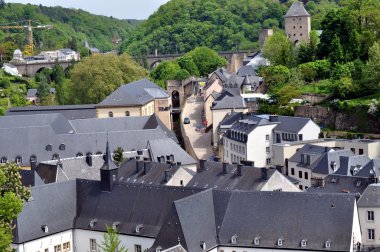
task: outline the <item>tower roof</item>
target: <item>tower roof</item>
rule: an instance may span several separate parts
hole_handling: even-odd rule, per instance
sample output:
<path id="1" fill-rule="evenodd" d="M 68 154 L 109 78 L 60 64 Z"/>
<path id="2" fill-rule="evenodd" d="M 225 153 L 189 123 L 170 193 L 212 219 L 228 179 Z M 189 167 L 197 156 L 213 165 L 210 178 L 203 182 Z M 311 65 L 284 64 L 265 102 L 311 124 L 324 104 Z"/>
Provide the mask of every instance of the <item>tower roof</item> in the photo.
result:
<path id="1" fill-rule="evenodd" d="M 310 15 L 304 7 L 302 2 L 295 1 L 297 2 L 293 2 L 293 3 L 287 12 L 285 16 L 286 17 L 297 17 L 306 16 L 310 16 Z"/>
<path id="2" fill-rule="evenodd" d="M 111 153 L 109 147 L 108 134 L 107 136 L 107 142 L 106 147 L 105 160 L 104 164 L 101 169 L 104 170 L 113 170 L 118 168 L 114 162 L 113 163 Z"/>

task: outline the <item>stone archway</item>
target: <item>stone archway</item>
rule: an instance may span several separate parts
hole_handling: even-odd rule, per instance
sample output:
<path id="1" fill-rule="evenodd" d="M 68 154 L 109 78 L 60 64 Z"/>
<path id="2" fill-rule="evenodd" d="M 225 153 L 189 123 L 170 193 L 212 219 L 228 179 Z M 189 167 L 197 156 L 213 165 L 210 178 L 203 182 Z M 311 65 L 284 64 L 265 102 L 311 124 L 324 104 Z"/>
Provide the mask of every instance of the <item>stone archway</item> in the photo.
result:
<path id="1" fill-rule="evenodd" d="M 180 108 L 180 95 L 178 91 L 176 90 L 175 89 L 172 93 L 172 107 L 175 108 Z"/>

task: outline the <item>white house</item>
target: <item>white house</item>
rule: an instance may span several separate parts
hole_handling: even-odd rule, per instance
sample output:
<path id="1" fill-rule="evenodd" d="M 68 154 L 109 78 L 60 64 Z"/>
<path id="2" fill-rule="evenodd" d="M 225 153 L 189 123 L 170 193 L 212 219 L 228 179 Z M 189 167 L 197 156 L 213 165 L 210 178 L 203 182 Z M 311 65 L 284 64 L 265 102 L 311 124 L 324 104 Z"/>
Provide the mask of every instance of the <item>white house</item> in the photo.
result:
<path id="1" fill-rule="evenodd" d="M 21 74 L 19 74 L 17 67 L 14 66 L 8 63 L 4 63 L 3 67 L 2 68 L 4 71 L 5 72 L 13 76 L 21 76 Z"/>
<path id="2" fill-rule="evenodd" d="M 380 220 L 379 222 L 380 214 L 380 206 L 379 202 L 380 194 L 380 184 L 370 184 L 364 192 L 358 201 L 358 210 L 362 233 L 362 242 L 364 247 L 380 247 Z"/>

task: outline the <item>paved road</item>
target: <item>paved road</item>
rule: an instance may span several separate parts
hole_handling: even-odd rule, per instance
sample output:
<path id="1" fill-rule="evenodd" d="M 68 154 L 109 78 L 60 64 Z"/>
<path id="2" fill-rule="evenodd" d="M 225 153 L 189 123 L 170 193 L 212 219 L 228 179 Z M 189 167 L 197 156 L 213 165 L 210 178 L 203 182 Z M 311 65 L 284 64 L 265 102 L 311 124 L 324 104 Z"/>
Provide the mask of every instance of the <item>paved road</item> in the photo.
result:
<path id="1" fill-rule="evenodd" d="M 202 111 L 204 103 L 203 101 L 196 101 L 195 98 L 189 98 L 186 102 L 184 107 L 182 111 L 182 124 L 183 122 L 183 118 L 188 117 L 190 118 L 190 124 L 184 124 L 184 133 L 189 139 L 191 145 L 198 159 L 207 159 L 213 155 L 211 144 L 211 131 L 205 133 L 197 132 L 195 127 L 197 124 L 202 125 Z"/>

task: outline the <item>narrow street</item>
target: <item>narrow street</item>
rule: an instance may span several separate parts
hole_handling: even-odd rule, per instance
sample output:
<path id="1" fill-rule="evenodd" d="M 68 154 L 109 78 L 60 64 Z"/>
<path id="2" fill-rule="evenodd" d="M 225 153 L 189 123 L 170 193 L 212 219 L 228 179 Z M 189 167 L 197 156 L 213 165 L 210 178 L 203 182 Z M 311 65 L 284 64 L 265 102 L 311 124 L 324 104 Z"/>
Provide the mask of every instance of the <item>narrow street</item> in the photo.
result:
<path id="1" fill-rule="evenodd" d="M 198 101 L 195 97 L 191 97 L 186 100 L 186 102 L 182 111 L 182 124 L 185 117 L 190 117 L 190 124 L 184 124 L 184 129 L 183 136 L 185 137 L 187 136 L 194 151 L 198 159 L 207 159 L 213 155 L 211 144 L 211 131 L 205 133 L 196 131 L 197 125 L 202 125 L 202 111 L 204 104 L 203 99 L 198 98 Z"/>

